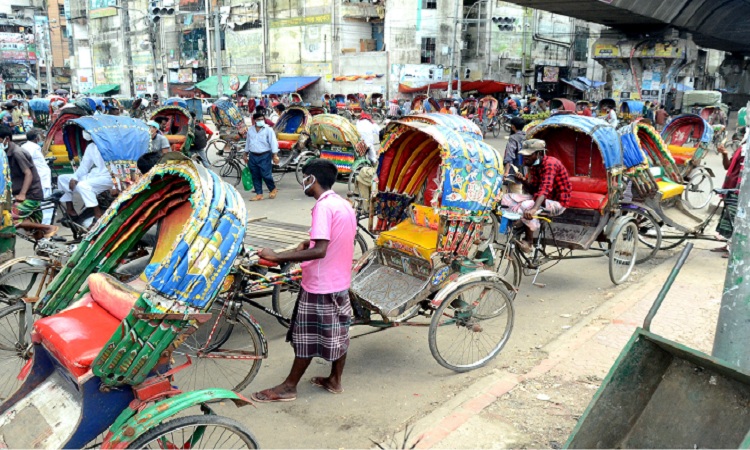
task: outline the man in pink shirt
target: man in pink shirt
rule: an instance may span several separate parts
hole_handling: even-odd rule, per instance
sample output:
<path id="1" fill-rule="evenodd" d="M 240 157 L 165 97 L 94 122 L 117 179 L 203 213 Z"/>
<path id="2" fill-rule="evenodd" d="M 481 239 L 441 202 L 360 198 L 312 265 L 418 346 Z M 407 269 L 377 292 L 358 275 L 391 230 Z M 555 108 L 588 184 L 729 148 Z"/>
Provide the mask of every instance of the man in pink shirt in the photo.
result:
<path id="1" fill-rule="evenodd" d="M 312 377 L 311 384 L 333 393 L 342 393 L 341 379 L 349 343 L 349 327 L 351 323 L 352 311 L 348 293 L 351 281 L 351 270 L 356 230 L 356 216 L 350 204 L 331 189 L 337 177 L 337 168 L 329 161 L 319 159 L 313 161 L 303 169 L 303 192 L 317 200 L 312 212 L 312 225 L 310 231 L 310 240 L 301 243 L 296 250 L 277 254 L 269 249 L 261 249 L 259 256 L 271 262 L 301 262 L 302 272 L 301 290 L 296 303 L 287 337 L 295 352 L 295 357 L 290 373 L 284 382 L 275 387 L 252 394 L 251 398 L 260 403 L 288 401 L 297 399 L 297 385 L 315 356 L 333 362 L 330 377 Z"/>

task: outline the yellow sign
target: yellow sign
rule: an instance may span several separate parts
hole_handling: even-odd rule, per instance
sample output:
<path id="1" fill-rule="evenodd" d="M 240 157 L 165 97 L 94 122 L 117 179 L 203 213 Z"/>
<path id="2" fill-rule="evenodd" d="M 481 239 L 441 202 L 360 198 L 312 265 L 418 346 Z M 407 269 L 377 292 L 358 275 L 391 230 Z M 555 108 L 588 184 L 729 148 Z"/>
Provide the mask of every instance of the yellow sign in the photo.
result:
<path id="1" fill-rule="evenodd" d="M 645 57 L 670 58 L 680 57 L 680 48 L 674 46 L 669 43 L 658 43 L 651 47 L 645 47 L 640 50 L 640 56 Z"/>
<path id="2" fill-rule="evenodd" d="M 113 7 L 104 7 L 106 8 L 95 9 L 89 10 L 89 18 L 92 19 L 115 16 L 117 15 L 117 9 Z"/>
<path id="3" fill-rule="evenodd" d="M 270 21 L 271 28 L 292 27 L 299 26 L 312 25 L 327 24 L 331 23 L 331 14 L 323 14 L 314 16 L 298 17 L 283 19 L 274 19 Z"/>
<path id="4" fill-rule="evenodd" d="M 618 46 L 613 44 L 595 44 L 594 48 L 593 57 L 596 58 L 612 58 L 620 56 L 620 51 Z"/>

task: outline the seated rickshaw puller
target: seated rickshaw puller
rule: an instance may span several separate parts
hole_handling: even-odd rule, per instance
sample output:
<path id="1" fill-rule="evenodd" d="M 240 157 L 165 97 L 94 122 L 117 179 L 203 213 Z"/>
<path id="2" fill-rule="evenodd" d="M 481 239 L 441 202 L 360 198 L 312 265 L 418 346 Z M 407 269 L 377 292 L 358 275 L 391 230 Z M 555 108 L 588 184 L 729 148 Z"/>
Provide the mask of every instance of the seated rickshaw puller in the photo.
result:
<path id="1" fill-rule="evenodd" d="M 522 222 L 526 225 L 526 234 L 524 240 L 518 242 L 520 248 L 525 252 L 530 252 L 532 245 L 534 232 L 538 230 L 540 226 L 539 220 L 534 218 L 542 206 L 549 216 L 558 216 L 564 212 L 571 198 L 572 186 L 566 169 L 559 160 L 551 156 L 546 155 L 546 142 L 540 139 L 525 140 L 519 153 L 523 158 L 523 165 L 530 168 L 527 177 L 517 172 L 516 179 L 522 183 L 528 194 L 517 194 L 509 193 L 502 196 L 501 205 L 510 207 L 511 211 L 523 214 Z"/>
<path id="2" fill-rule="evenodd" d="M 80 165 L 74 174 L 59 175 L 58 180 L 58 188 L 65 193 L 60 200 L 65 204 L 69 215 L 73 218 L 77 215 L 72 204 L 73 194 L 78 193 L 81 197 L 86 208 L 93 208 L 94 214 L 97 219 L 103 215 L 96 196 L 105 191 L 113 188 L 112 177 L 97 146 L 88 132 L 83 131 L 82 135 L 85 140 L 90 142 L 86 147 Z"/>
<path id="3" fill-rule="evenodd" d="M 12 141 L 12 131 L 8 126 L 0 125 L 0 146 L 6 151 L 11 179 L 5 181 L 11 183 L 14 204 L 12 210 L 12 217 L 17 228 L 27 230 L 35 235 L 37 239 L 43 237 L 48 238 L 54 235 L 58 230 L 58 226 L 42 224 L 43 216 L 40 204 L 44 197 L 40 179 L 30 154 Z"/>

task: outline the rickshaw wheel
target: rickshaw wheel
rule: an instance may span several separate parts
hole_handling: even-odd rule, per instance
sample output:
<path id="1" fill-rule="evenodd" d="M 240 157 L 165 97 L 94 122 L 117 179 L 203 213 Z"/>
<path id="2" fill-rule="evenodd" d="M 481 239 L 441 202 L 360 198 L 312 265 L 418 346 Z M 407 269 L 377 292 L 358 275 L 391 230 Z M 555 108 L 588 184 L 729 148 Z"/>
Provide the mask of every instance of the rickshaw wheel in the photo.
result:
<path id="1" fill-rule="evenodd" d="M 24 297 L 28 297 L 30 293 L 34 296 L 39 296 L 43 287 L 44 282 L 52 278 L 43 277 L 48 269 L 46 267 L 34 266 L 26 264 L 21 265 L 14 264 L 11 269 L 0 277 L 0 302 L 8 304 L 13 304 Z"/>
<path id="2" fill-rule="evenodd" d="M 226 417 L 214 415 L 196 415 L 177 418 L 160 424 L 146 432 L 127 447 L 132 449 L 153 448 L 159 449 L 168 448 L 188 448 L 192 449 L 209 448 L 257 449 L 260 445 L 250 431 L 242 424 Z"/>
<path id="3" fill-rule="evenodd" d="M 465 372 L 484 366 L 500 352 L 509 339 L 513 327 L 514 313 L 511 295 L 503 284 L 486 280 L 477 280 L 459 286 L 449 294 L 433 314 L 429 329 L 429 345 L 432 355 L 441 366 L 459 372 Z"/>
<path id="4" fill-rule="evenodd" d="M 192 360 L 192 365 L 174 374 L 175 384 L 184 391 L 212 388 L 222 388 L 240 392 L 252 382 L 261 368 L 263 349 L 263 337 L 246 313 L 240 312 L 235 315 L 224 308 L 222 302 L 216 301 L 209 311 L 212 315 L 211 319 L 190 336 L 173 352 L 174 366 L 185 363 L 187 354 Z M 235 356 L 254 355 L 259 359 L 242 359 Z M 204 353 L 199 357 L 199 351 Z M 211 342 L 207 343 L 210 336 Z"/>
<path id="5" fill-rule="evenodd" d="M 298 183 L 302 186 L 304 177 L 303 173 L 303 169 L 307 164 L 310 160 L 316 157 L 312 154 L 304 155 L 304 154 L 299 157 L 295 170 L 295 175 Z"/>
<path id="6" fill-rule="evenodd" d="M 492 133 L 494 138 L 496 138 L 499 136 L 500 132 L 500 126 L 499 122 L 496 121 L 494 125 L 493 126 Z"/>
<path id="7" fill-rule="evenodd" d="M 211 141 L 208 145 L 206 149 L 206 155 L 208 159 L 208 163 L 213 166 L 219 168 L 226 164 L 226 154 L 229 150 L 229 146 L 228 142 L 222 139 L 216 139 Z"/>
<path id="8" fill-rule="evenodd" d="M 638 257 L 635 262 L 637 264 L 642 264 L 654 257 L 661 248 L 662 240 L 662 231 L 660 226 L 648 212 L 637 210 L 629 211 L 632 215 L 635 221 L 638 231 L 638 241 L 642 244 L 638 248 Z"/>
<path id="9" fill-rule="evenodd" d="M 709 173 L 703 167 L 699 167 L 690 172 L 689 181 L 684 192 L 684 201 L 687 206 L 692 209 L 701 209 L 705 207 L 710 203 L 713 193 L 713 180 Z"/>
<path id="10" fill-rule="evenodd" d="M 638 245 L 638 228 L 632 220 L 628 219 L 622 223 L 616 226 L 609 250 L 609 273 L 611 281 L 616 285 L 623 283 L 628 279 L 636 262 Z"/>
<path id="11" fill-rule="evenodd" d="M 506 255 L 506 249 L 505 245 L 493 243 L 494 252 L 497 258 L 494 262 L 493 269 L 497 274 L 517 289 L 520 285 L 523 277 L 519 256 L 514 252 L 510 252 L 510 254 Z"/>
<path id="12" fill-rule="evenodd" d="M 7 380 L 0 388 L 0 399 L 6 399 L 16 391 L 23 381 L 18 379 L 18 375 L 23 367 L 32 356 L 31 351 L 30 333 L 21 331 L 26 322 L 26 308 L 24 303 L 19 303 L 3 308 L 0 312 L 0 379 Z M 41 317 L 34 313 L 31 321 L 32 323 Z"/>

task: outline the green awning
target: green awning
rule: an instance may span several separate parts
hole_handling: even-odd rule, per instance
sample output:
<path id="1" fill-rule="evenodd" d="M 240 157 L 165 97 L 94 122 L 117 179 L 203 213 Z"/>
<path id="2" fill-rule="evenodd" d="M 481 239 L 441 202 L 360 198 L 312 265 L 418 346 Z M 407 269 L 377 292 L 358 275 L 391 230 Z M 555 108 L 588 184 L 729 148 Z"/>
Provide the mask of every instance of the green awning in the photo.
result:
<path id="1" fill-rule="evenodd" d="M 218 76 L 211 76 L 200 82 L 195 84 L 195 88 L 199 89 L 207 94 L 211 97 L 218 97 L 217 87 L 218 81 Z M 230 95 L 236 92 L 236 90 L 231 90 L 229 81 L 231 76 L 222 76 L 223 94 L 226 95 Z M 247 83 L 249 76 L 237 76 L 240 82 L 238 91 Z"/>
<path id="2" fill-rule="evenodd" d="M 106 84 L 104 85 L 99 85 L 87 91 L 83 92 L 83 94 L 94 94 L 105 95 L 118 93 L 120 89 L 120 84 Z"/>

